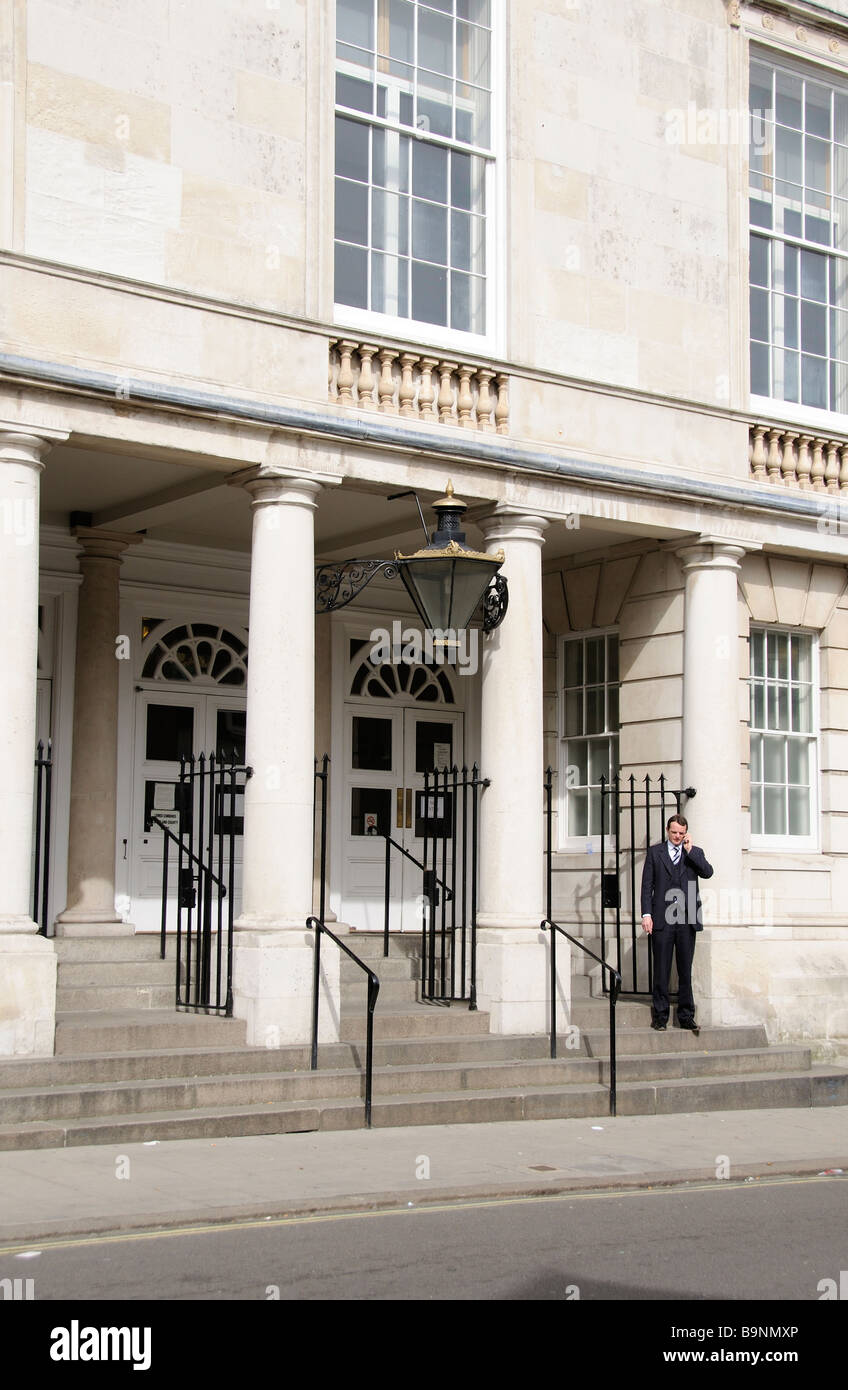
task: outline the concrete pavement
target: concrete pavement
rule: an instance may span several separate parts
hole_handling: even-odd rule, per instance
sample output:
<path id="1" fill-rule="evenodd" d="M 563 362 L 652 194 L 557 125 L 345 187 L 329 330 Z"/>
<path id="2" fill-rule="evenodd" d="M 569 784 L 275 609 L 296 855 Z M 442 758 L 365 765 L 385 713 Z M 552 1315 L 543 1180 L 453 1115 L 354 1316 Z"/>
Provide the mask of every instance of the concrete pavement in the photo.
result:
<path id="1" fill-rule="evenodd" d="M 514 1196 L 750 1178 L 848 1168 L 848 1108 L 826 1108 L 741 1111 L 383 1129 L 10 1152 L 0 1153 L 0 1242 L 20 1244 L 66 1235 L 164 1228 L 294 1214 L 365 1210 L 472 1198 L 493 1200 Z"/>

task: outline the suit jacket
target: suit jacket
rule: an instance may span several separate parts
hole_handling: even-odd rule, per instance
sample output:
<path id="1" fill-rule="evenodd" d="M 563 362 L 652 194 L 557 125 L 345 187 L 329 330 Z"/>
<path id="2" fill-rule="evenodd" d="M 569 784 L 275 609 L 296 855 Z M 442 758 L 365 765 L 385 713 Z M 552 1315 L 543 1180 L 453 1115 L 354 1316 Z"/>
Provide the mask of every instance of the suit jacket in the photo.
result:
<path id="1" fill-rule="evenodd" d="M 649 847 L 643 870 L 641 889 L 641 909 L 643 915 L 650 914 L 653 920 L 653 931 L 661 930 L 667 925 L 686 923 L 699 932 L 703 927 L 700 895 L 698 889 L 698 878 L 712 878 L 713 868 L 706 860 L 702 849 L 694 846 L 688 853 L 683 849 L 679 863 L 675 868 L 670 859 L 666 842 Z"/>

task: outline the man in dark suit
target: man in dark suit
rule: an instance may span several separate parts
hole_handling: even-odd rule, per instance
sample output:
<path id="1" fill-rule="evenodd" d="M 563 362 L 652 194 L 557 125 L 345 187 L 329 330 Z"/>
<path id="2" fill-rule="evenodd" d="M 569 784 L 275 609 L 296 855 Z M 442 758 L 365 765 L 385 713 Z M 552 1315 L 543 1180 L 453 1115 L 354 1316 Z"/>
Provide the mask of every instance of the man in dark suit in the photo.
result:
<path id="1" fill-rule="evenodd" d="M 667 823 L 667 840 L 649 848 L 643 871 L 641 890 L 642 930 L 650 935 L 653 958 L 653 990 L 652 1027 L 658 1031 L 666 1031 L 669 1013 L 668 989 L 672 957 L 676 953 L 678 977 L 678 1026 L 691 1031 L 697 1036 L 700 1030 L 695 1021 L 695 1007 L 691 983 L 691 973 L 696 934 L 703 927 L 698 879 L 713 876 L 713 868 L 706 860 L 702 849 L 694 846 L 688 831 L 688 822 L 681 815 L 673 815 Z"/>

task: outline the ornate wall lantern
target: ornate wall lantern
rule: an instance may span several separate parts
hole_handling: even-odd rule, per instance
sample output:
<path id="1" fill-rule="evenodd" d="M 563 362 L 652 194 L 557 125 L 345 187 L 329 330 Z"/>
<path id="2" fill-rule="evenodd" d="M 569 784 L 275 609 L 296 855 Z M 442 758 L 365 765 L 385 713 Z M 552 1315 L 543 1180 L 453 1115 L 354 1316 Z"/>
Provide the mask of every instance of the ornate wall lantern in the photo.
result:
<path id="1" fill-rule="evenodd" d="M 330 564 L 318 566 L 316 570 L 316 612 L 327 612 L 344 607 L 381 571 L 389 578 L 400 576 L 425 627 L 434 631 L 466 629 L 482 600 L 484 632 L 492 631 L 503 621 L 508 605 L 507 580 L 498 573 L 505 559 L 503 550 L 493 554 L 475 551 L 467 545 L 461 523 L 466 504 L 454 496 L 453 485 L 449 480 L 445 496 L 433 504 L 438 525 L 430 538 L 424 525 L 427 545 L 409 556 L 397 552 L 393 561 L 371 560 L 350 560 L 338 565 Z"/>

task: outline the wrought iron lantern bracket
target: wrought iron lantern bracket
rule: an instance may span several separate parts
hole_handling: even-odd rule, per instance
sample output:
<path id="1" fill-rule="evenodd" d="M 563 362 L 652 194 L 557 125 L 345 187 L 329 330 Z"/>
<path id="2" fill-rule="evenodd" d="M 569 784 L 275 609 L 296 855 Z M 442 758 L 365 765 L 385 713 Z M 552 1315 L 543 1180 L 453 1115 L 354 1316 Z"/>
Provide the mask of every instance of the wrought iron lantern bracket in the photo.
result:
<path id="1" fill-rule="evenodd" d="M 398 578 L 399 568 L 396 561 L 351 559 L 340 564 L 325 564 L 315 567 L 316 614 L 326 613 L 342 608 L 351 602 L 371 581 L 382 570 L 388 580 Z"/>
<path id="2" fill-rule="evenodd" d="M 494 576 L 490 584 L 484 593 L 482 600 L 483 622 L 483 631 L 488 634 L 496 629 L 503 621 L 507 611 L 509 599 L 507 579 L 499 574 Z"/>

